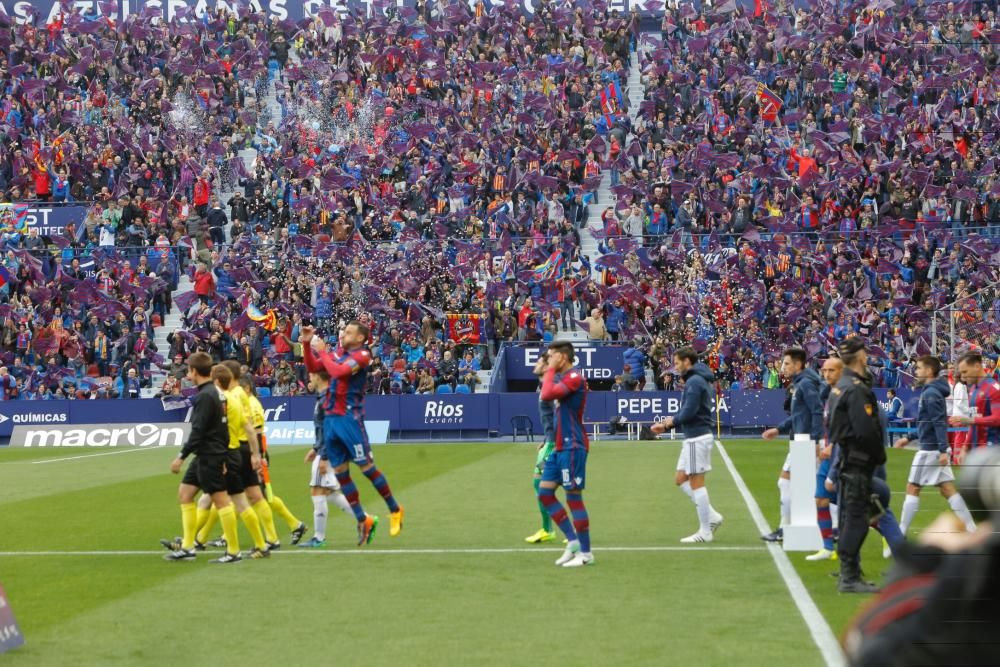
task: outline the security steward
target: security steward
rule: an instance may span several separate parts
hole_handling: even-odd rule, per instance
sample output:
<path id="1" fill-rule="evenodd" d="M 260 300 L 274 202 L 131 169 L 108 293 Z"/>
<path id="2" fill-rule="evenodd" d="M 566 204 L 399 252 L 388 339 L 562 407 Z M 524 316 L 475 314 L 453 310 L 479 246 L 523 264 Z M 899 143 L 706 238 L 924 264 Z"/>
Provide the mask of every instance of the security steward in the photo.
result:
<path id="1" fill-rule="evenodd" d="M 845 366 L 841 379 L 831 391 L 829 411 L 829 439 L 842 447 L 839 463 L 840 495 L 840 533 L 837 550 L 840 561 L 839 591 L 846 593 L 872 593 L 878 591 L 878 587 L 861 579 L 860 551 L 868 532 L 873 511 L 873 476 L 877 467 L 886 461 L 884 446 L 884 431 L 875 394 L 871 388 L 871 379 L 866 370 L 867 358 L 864 342 L 858 338 L 850 338 L 839 345 L 839 355 Z"/>

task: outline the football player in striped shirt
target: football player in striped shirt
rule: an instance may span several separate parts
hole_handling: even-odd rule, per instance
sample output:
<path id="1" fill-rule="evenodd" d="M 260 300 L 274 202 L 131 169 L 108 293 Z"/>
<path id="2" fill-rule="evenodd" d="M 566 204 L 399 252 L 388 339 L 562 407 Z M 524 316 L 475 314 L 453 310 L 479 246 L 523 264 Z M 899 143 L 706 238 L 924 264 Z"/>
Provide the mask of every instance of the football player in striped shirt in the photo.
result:
<path id="1" fill-rule="evenodd" d="M 350 463 L 357 465 L 383 498 L 390 512 L 390 536 L 396 537 L 402 529 L 404 510 L 397 502 L 384 475 L 375 464 L 364 424 L 364 402 L 368 370 L 373 356 L 367 346 L 369 328 L 361 322 L 352 321 L 341 331 L 339 345 L 331 354 L 326 352 L 324 343 L 320 340 L 315 352 L 312 345 L 313 327 L 303 327 L 299 338 L 303 346 L 305 364 L 310 374 L 324 369 L 332 379 L 324 398 L 324 446 L 320 458 L 319 473 L 325 474 L 328 467 L 332 467 L 343 492 L 351 506 L 358 523 L 358 546 L 369 544 L 378 522 L 377 517 L 366 514 L 360 503 L 357 488 L 350 475 Z"/>
<path id="2" fill-rule="evenodd" d="M 586 482 L 586 465 L 589 448 L 589 443 L 583 424 L 583 417 L 586 401 L 587 383 L 579 369 L 574 368 L 575 354 L 572 344 L 564 341 L 551 344 L 547 354 L 547 363 L 542 382 L 541 401 L 556 401 L 555 418 L 555 451 L 545 460 L 538 496 L 540 501 L 568 540 L 564 553 L 555 562 L 556 566 L 579 567 L 592 564 L 594 560 L 590 545 L 589 519 L 582 495 Z M 560 503 L 555 494 L 556 486 L 563 486 L 569 511 Z"/>

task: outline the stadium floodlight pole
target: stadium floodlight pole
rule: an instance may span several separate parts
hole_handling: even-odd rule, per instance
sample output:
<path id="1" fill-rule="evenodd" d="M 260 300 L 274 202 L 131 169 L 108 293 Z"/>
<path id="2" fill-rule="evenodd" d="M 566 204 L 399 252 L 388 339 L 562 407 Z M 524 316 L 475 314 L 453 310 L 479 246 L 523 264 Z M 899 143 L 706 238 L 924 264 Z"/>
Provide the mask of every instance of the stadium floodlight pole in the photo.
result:
<path id="1" fill-rule="evenodd" d="M 931 319 L 931 354 L 938 354 L 937 340 L 938 318 L 932 314 Z M 950 360 L 950 354 L 949 357 Z"/>
<path id="2" fill-rule="evenodd" d="M 716 412 L 717 432 L 717 439 L 721 440 L 721 413 L 720 409 L 721 405 L 721 385 L 717 380 L 716 384 L 715 401 L 716 406 L 715 414 Z"/>
<path id="3" fill-rule="evenodd" d="M 951 304 L 948 310 L 949 316 L 949 325 L 950 329 L 949 336 L 949 361 L 954 361 L 955 346 L 956 328 L 955 306 L 957 305 L 958 301 Z"/>

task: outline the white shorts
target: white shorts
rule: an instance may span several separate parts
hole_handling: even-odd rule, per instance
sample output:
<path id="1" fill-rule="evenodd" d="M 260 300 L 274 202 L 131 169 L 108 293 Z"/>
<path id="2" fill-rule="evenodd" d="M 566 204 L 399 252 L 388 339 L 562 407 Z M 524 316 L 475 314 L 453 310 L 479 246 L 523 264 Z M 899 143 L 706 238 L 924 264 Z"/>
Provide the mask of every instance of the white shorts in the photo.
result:
<path id="1" fill-rule="evenodd" d="M 939 465 L 938 460 L 940 455 L 939 451 L 929 451 L 921 450 L 916 453 L 909 474 L 908 482 L 918 486 L 936 486 L 956 480 L 950 465 Z"/>
<path id="2" fill-rule="evenodd" d="M 791 462 L 790 464 L 791 456 L 791 451 L 787 455 L 782 467 L 782 473 L 790 473 L 791 467 Z"/>
<path id="3" fill-rule="evenodd" d="M 711 455 L 714 439 L 711 433 L 693 438 L 684 440 L 676 469 L 688 475 L 703 474 L 711 471 Z"/>
<path id="4" fill-rule="evenodd" d="M 327 473 L 321 476 L 319 472 L 320 458 L 318 455 L 312 462 L 310 485 L 311 488 L 318 487 L 335 491 L 341 488 L 335 474 L 332 466 L 328 466 Z"/>

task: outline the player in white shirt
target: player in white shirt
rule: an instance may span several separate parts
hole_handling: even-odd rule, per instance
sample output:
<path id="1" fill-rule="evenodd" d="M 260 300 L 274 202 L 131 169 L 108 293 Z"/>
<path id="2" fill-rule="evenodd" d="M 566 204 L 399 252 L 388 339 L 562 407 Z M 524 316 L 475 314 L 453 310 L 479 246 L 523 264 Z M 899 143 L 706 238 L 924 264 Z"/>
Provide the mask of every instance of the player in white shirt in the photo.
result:
<path id="1" fill-rule="evenodd" d="M 319 455 L 319 450 L 323 445 L 323 423 L 322 398 L 329 385 L 330 376 L 324 371 L 310 373 L 310 383 L 318 397 L 314 419 L 316 430 L 315 446 L 306 454 L 305 461 L 311 464 L 310 486 L 314 512 L 314 530 L 313 537 L 297 546 L 305 548 L 317 548 L 325 546 L 325 539 L 328 511 L 328 502 L 331 501 L 346 514 L 354 518 L 353 510 L 342 492 L 334 471 Z"/>

